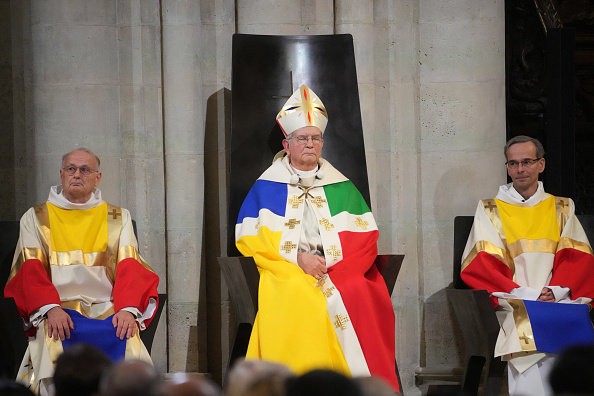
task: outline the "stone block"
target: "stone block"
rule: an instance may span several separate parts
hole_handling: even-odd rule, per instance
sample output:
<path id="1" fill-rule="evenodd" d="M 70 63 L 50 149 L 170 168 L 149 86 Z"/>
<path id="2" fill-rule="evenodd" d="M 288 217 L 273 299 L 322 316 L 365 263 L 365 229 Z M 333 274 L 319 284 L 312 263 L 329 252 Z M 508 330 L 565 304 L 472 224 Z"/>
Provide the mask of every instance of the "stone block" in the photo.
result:
<path id="1" fill-rule="evenodd" d="M 198 303 L 181 303 L 169 302 L 169 372 L 174 372 L 178 371 L 185 372 L 198 372 L 198 335 L 196 331 L 197 323 Z M 174 286 L 177 288 L 182 286 Z"/>

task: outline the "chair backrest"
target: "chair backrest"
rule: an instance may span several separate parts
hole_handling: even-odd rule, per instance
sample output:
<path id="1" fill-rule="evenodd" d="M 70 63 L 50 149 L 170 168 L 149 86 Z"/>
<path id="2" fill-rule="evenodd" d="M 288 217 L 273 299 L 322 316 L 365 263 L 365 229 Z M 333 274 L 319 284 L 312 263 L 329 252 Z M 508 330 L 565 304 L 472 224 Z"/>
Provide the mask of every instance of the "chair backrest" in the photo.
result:
<path id="1" fill-rule="evenodd" d="M 463 281 L 460 276 L 461 265 L 462 257 L 474 219 L 474 216 L 457 216 L 454 220 L 454 246 L 453 277 L 453 286 L 457 289 L 468 289 L 468 287 Z M 576 215 L 581 224 L 591 245 L 594 241 L 594 215 Z"/>
<path id="2" fill-rule="evenodd" d="M 263 171 L 271 165 L 274 155 L 282 149 L 283 133 L 275 122 L 276 116 L 293 91 L 303 84 L 308 85 L 323 101 L 329 117 L 329 122 L 324 137 L 323 156 L 355 184 L 370 206 L 369 192 L 353 43 L 351 34 L 335 35 L 279 36 L 234 34 L 232 46 L 232 102 L 230 154 L 228 232 L 228 256 L 240 255 L 235 246 L 235 226 L 240 208 L 250 188 Z"/>

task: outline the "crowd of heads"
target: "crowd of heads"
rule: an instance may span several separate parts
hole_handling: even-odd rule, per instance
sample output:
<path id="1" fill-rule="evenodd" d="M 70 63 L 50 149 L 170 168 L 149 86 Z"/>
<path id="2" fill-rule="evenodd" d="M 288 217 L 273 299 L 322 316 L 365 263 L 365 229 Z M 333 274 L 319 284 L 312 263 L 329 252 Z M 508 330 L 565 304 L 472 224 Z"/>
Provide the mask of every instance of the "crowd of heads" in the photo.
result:
<path id="1" fill-rule="evenodd" d="M 164 375 L 158 372 L 151 363 L 140 360 L 125 360 L 114 363 L 102 352 L 95 347 L 85 344 L 77 344 L 67 349 L 59 357 L 56 363 L 52 389 L 53 396 L 249 396 L 308 396 L 313 395 L 336 396 L 391 396 L 398 395 L 386 382 L 377 378 L 351 378 L 330 370 L 314 370 L 299 376 L 283 365 L 260 360 L 239 360 L 229 371 L 223 388 L 206 376 L 194 373 L 171 373 Z M 2 379 L 0 383 L 0 396 L 29 396 L 34 394 L 31 389 L 12 380 Z"/>

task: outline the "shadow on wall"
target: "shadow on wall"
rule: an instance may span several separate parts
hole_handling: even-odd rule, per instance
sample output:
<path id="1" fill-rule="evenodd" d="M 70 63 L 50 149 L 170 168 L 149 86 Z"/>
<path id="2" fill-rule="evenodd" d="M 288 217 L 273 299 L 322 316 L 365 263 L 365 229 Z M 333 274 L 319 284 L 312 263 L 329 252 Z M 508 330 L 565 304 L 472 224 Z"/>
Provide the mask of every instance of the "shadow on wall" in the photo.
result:
<path id="1" fill-rule="evenodd" d="M 223 88 L 210 96 L 207 101 L 205 126 L 204 163 L 204 189 L 205 193 L 204 204 L 204 238 L 199 290 L 198 325 L 197 335 L 200 372 L 209 372 L 216 383 L 222 384 L 229 354 L 229 346 L 232 335 L 228 330 L 235 327 L 229 325 L 230 318 L 228 293 L 222 283 L 221 272 L 216 258 L 226 254 L 227 239 L 228 165 L 227 147 L 229 147 L 231 128 L 231 91 Z"/>

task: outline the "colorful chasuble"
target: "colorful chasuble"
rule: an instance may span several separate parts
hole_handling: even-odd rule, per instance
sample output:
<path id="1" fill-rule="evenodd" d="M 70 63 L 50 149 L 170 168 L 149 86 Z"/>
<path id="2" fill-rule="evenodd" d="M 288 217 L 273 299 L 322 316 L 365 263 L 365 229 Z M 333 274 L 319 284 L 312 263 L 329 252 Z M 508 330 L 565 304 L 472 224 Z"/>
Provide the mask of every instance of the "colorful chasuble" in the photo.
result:
<path id="1" fill-rule="evenodd" d="M 150 322 L 158 304 L 158 277 L 139 255 L 129 212 L 124 209 L 106 203 L 100 199 L 100 192 L 93 198 L 96 203 L 79 210 L 64 207 L 69 205 L 52 190 L 49 202 L 30 209 L 21 220 L 21 232 L 8 282 L 5 288 L 5 296 L 14 297 L 20 313 L 26 324 L 28 336 L 37 335 L 30 340 L 20 373 L 22 382 L 29 382 L 36 390 L 43 378 L 51 378 L 56 359 L 63 350 L 77 341 L 84 341 L 99 347 L 113 358 L 141 358 L 150 362 L 150 358 L 136 331 L 135 337 L 120 342 L 115 335 L 112 319 L 114 313 L 124 308 L 137 316 L 140 328 L 144 329 Z M 74 324 L 70 339 L 63 342 L 47 337 L 47 327 L 43 315 L 56 304 L 70 314 Z"/>
<path id="2" fill-rule="evenodd" d="M 537 352 L 556 353 L 569 345 L 585 342 L 594 342 L 594 334 L 587 304 L 594 295 L 594 260 L 588 240 L 574 212 L 574 205 L 571 199 L 546 194 L 541 186 L 536 194 L 525 202 L 516 200 L 507 193 L 512 187 L 508 185 L 501 188 L 497 198 L 479 202 L 473 226 L 463 255 L 461 277 L 467 285 L 474 289 L 485 289 L 491 294 L 501 327 L 494 356 L 502 356 L 505 361 L 522 356 L 522 365 L 515 368 L 521 373 L 545 355 Z M 553 291 L 558 304 L 536 301 L 543 287 L 548 287 Z M 533 360 L 523 358 L 533 353 Z"/>
<path id="3" fill-rule="evenodd" d="M 286 157 L 277 161 L 257 180 L 243 203 L 236 228 L 236 244 L 242 255 L 254 257 L 260 273 L 259 306 L 246 358 L 260 358 L 285 364 L 299 374 L 317 368 L 330 369 L 355 376 L 366 375 L 379 375 L 398 390 L 398 380 L 395 374 L 395 352 L 394 315 L 390 297 L 382 277 L 373 263 L 377 255 L 377 227 L 372 214 L 355 186 L 326 161 L 322 160 L 323 179 L 318 178 L 309 189 L 298 184 L 290 184 L 291 173 Z M 320 232 L 328 273 L 318 281 L 313 277 L 305 274 L 297 264 L 297 255 L 306 207 L 314 213 Z"/>

